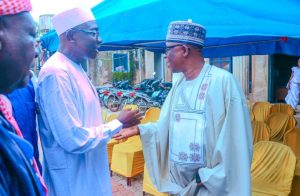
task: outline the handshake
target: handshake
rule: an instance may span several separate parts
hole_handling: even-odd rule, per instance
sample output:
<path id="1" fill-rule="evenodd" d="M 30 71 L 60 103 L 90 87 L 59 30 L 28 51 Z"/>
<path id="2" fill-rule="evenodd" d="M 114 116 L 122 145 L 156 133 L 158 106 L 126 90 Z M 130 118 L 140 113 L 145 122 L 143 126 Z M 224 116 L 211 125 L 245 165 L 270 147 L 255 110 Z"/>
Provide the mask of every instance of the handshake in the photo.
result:
<path id="1" fill-rule="evenodd" d="M 118 119 L 123 125 L 123 129 L 118 133 L 113 136 L 114 139 L 119 140 L 126 139 L 129 137 L 140 134 L 139 133 L 138 127 L 137 126 L 135 126 L 139 124 L 141 119 L 142 119 L 142 114 L 138 111 L 140 110 L 124 110 L 119 114 Z"/>

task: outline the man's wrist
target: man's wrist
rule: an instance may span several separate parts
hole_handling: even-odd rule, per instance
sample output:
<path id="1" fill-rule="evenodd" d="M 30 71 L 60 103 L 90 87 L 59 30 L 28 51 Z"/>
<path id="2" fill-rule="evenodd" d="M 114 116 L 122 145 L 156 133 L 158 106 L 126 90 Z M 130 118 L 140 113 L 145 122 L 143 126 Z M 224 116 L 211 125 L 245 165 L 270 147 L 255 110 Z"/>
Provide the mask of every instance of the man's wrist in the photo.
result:
<path id="1" fill-rule="evenodd" d="M 138 126 L 136 126 L 136 135 L 140 135 L 140 131 Z"/>

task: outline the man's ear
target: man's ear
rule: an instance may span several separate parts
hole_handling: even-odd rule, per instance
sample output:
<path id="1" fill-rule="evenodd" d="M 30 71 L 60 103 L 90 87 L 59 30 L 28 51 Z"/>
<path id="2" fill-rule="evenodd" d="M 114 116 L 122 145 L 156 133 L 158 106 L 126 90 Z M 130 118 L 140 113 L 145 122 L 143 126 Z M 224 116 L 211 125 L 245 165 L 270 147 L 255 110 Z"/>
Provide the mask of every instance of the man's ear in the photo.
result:
<path id="1" fill-rule="evenodd" d="M 183 57 L 188 57 L 188 56 L 190 53 L 190 48 L 188 46 L 184 45 L 183 46 L 183 51 L 184 49 Z"/>
<path id="2" fill-rule="evenodd" d="M 72 42 L 76 41 L 74 39 L 74 31 L 70 30 L 69 29 L 66 33 L 66 37 L 68 41 Z"/>

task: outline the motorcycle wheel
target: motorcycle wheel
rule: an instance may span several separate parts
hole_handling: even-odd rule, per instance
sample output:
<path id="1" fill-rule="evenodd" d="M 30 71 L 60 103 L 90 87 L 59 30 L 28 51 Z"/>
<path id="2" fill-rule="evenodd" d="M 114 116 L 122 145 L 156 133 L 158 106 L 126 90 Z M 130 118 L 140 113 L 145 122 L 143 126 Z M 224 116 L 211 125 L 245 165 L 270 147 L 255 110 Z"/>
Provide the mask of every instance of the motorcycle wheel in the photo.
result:
<path id="1" fill-rule="evenodd" d="M 134 104 L 138 106 L 141 113 L 144 114 L 148 108 L 149 107 L 148 104 L 147 100 L 146 100 L 142 98 L 136 98 L 133 103 Z"/>
<path id="2" fill-rule="evenodd" d="M 128 100 L 128 98 L 122 98 L 120 104 L 119 109 L 122 110 L 125 105 L 129 103 Z"/>
<path id="3" fill-rule="evenodd" d="M 107 102 L 107 106 L 109 110 L 113 112 L 117 112 L 119 110 L 120 102 L 118 97 L 113 95 L 111 96 L 109 96 Z"/>

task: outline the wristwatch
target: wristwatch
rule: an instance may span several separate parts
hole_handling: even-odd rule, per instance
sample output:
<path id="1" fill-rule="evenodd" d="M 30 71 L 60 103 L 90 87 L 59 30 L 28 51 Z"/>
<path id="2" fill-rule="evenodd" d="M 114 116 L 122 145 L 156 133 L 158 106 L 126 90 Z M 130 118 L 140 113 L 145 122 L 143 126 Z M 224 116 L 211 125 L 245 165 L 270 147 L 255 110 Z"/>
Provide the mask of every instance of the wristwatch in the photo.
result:
<path id="1" fill-rule="evenodd" d="M 201 183 L 201 179 L 197 170 L 195 177 L 196 181 L 197 184 Z"/>

